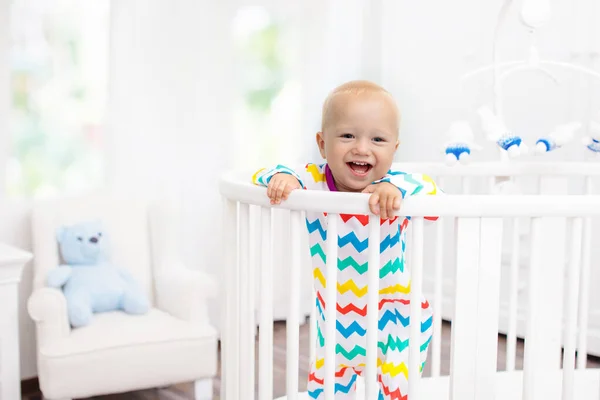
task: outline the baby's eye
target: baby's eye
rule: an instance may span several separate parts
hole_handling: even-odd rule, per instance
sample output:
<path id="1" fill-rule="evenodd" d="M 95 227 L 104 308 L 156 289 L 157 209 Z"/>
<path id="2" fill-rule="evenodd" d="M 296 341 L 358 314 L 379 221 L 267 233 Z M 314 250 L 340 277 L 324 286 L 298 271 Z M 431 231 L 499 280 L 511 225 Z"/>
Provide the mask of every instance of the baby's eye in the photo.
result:
<path id="1" fill-rule="evenodd" d="M 350 139 L 354 137 L 352 134 L 348 133 L 345 133 L 340 136 L 343 138 Z"/>
<path id="2" fill-rule="evenodd" d="M 380 137 L 375 137 L 373 140 L 376 142 L 383 142 L 386 140 Z"/>
<path id="3" fill-rule="evenodd" d="M 80 235 L 79 237 L 77 237 L 78 242 L 79 241 L 83 241 L 83 239 Z"/>

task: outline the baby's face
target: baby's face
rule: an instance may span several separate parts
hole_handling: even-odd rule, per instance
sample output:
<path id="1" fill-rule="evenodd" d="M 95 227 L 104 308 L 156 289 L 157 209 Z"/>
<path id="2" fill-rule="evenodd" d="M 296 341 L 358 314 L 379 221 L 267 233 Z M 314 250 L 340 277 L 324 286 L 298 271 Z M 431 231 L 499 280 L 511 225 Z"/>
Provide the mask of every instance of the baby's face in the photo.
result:
<path id="1" fill-rule="evenodd" d="M 327 161 L 339 191 L 360 192 L 374 181 L 382 178 L 389 170 L 393 161 L 393 157 L 398 145 L 398 118 L 397 111 L 391 99 L 383 94 L 364 94 L 359 96 L 343 95 L 335 100 L 333 120 L 324 128 L 324 132 L 317 133 L 317 142 L 321 154 Z"/>

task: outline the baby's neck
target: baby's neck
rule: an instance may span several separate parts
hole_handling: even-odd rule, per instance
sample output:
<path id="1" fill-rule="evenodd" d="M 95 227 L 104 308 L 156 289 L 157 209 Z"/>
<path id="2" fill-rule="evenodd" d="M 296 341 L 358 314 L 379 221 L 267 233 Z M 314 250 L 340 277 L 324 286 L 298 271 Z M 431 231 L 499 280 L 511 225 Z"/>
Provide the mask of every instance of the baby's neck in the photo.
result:
<path id="1" fill-rule="evenodd" d="M 336 184 L 335 179 L 328 165 L 329 164 L 325 164 L 325 172 L 326 182 L 330 191 L 339 191 Z"/>

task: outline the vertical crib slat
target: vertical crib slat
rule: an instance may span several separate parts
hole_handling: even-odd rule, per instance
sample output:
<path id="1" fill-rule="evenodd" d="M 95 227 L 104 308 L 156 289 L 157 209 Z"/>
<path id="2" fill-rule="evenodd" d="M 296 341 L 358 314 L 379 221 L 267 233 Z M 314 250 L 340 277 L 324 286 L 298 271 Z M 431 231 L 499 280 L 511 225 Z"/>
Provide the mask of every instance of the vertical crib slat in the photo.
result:
<path id="1" fill-rule="evenodd" d="M 529 269 L 528 286 L 528 314 L 526 320 L 526 327 L 524 357 L 523 388 L 523 400 L 538 399 L 547 390 L 547 370 L 559 370 L 561 358 L 563 324 L 562 320 L 563 312 L 563 285 L 565 253 L 566 229 L 566 219 L 553 217 L 536 217 L 531 220 L 531 264 Z"/>
<path id="2" fill-rule="evenodd" d="M 534 363 L 537 357 L 537 353 L 541 352 L 541 349 L 535 349 L 533 344 L 537 341 L 534 336 L 536 332 L 536 323 L 535 318 L 537 315 L 535 305 L 535 300 L 538 284 L 536 280 L 540 270 L 543 268 L 539 246 L 541 234 L 541 227 L 540 218 L 533 218 L 530 223 L 531 229 L 531 236 L 530 251 L 531 257 L 529 269 L 528 286 L 528 294 L 526 326 L 526 339 L 531 340 L 525 343 L 524 356 L 523 387 L 523 400 L 534 400 L 535 387 L 534 382 L 535 375 L 534 370 L 535 366 Z"/>
<path id="3" fill-rule="evenodd" d="M 250 400 L 255 400 L 255 383 L 256 353 L 255 349 L 256 337 L 256 307 L 255 307 L 257 291 L 256 290 L 256 280 L 255 276 L 258 271 L 257 267 L 259 255 L 257 238 L 260 237 L 260 228 L 261 208 L 256 206 L 249 206 L 248 253 L 248 264 L 247 285 L 248 289 L 246 298 L 243 302 L 247 316 L 247 336 L 244 340 L 244 345 L 248 347 L 248 358 L 251 362 L 246 369 L 247 379 L 251 384 L 252 390 L 244 397 Z"/>
<path id="4" fill-rule="evenodd" d="M 502 219 L 498 218 L 481 218 L 480 233 L 479 268 L 478 278 L 477 323 L 475 399 L 493 399 L 496 394 L 496 384 L 498 334 L 500 299 L 501 252 L 503 233 Z"/>
<path id="5" fill-rule="evenodd" d="M 335 381 L 336 359 L 336 324 L 337 276 L 338 246 L 338 214 L 333 214 L 329 213 L 327 217 L 326 260 L 325 321 L 326 328 L 325 355 L 325 363 L 324 386 L 325 400 L 335 400 Z"/>
<path id="6" fill-rule="evenodd" d="M 249 283 L 250 255 L 249 246 L 250 242 L 249 205 L 240 202 L 239 209 L 239 238 L 240 242 L 239 257 L 239 271 L 240 289 L 239 304 L 240 314 L 239 318 L 241 324 L 239 332 L 240 344 L 240 361 L 239 384 L 239 390 L 244 399 L 254 397 L 254 383 L 251 379 L 253 374 L 248 373 L 248 368 L 254 365 L 253 353 L 254 343 L 254 327 L 250 325 L 252 321 L 249 314 L 255 311 L 248 308 L 248 300 L 253 291 L 250 287 Z"/>
<path id="7" fill-rule="evenodd" d="M 240 400 L 238 381 L 239 381 L 240 357 L 238 336 L 239 328 L 239 278 L 238 269 L 237 202 L 229 200 L 223 200 L 223 242 L 229 251 L 224 251 L 224 281 L 229 282 L 226 291 L 225 309 L 223 314 L 224 320 L 224 327 L 222 339 L 223 359 L 221 370 L 223 379 L 221 387 L 221 397 L 233 400 Z"/>
<path id="8" fill-rule="evenodd" d="M 546 370 L 560 370 L 562 345 L 564 298 L 565 251 L 566 235 L 566 218 L 551 217 L 531 218 L 531 256 L 527 289 L 528 293 L 523 374 L 523 400 L 541 399 L 548 390 Z M 549 175 L 542 175 L 538 177 L 539 195 L 559 195 L 568 193 L 568 183 L 565 177 Z"/>
<path id="9" fill-rule="evenodd" d="M 508 314 L 508 331 L 507 338 L 506 361 L 506 371 L 515 371 L 517 332 L 518 310 L 518 283 L 520 251 L 520 222 L 519 218 L 514 218 L 513 222 L 512 245 L 512 255 L 509 276 L 509 291 Z"/>
<path id="10" fill-rule="evenodd" d="M 585 369 L 587 365 L 587 340 L 588 330 L 589 308 L 589 291 L 590 279 L 591 257 L 592 221 L 590 217 L 584 219 L 584 226 L 582 242 L 582 264 L 580 284 L 579 309 L 578 347 L 577 358 L 577 369 Z M 592 177 L 588 176 L 586 179 L 586 185 L 585 190 L 587 195 L 593 194 Z"/>
<path id="11" fill-rule="evenodd" d="M 432 377 L 439 377 L 441 370 L 441 355 L 442 325 L 443 303 L 443 282 L 444 242 L 444 218 L 439 218 L 436 222 L 436 247 L 435 260 L 433 308 L 434 313 L 432 347 L 431 360 L 431 371 Z"/>
<path id="12" fill-rule="evenodd" d="M 457 256 L 456 267 L 454 317 L 452 323 L 451 354 L 450 399 L 475 400 L 474 379 L 476 375 L 476 351 L 477 319 L 477 305 L 480 244 L 480 218 L 457 218 L 457 242 L 456 246 Z"/>
<path id="13" fill-rule="evenodd" d="M 289 292 L 290 296 L 288 316 L 286 326 L 287 340 L 286 338 L 287 355 L 286 376 L 287 400 L 296 400 L 298 395 L 299 348 L 299 325 L 301 270 L 301 254 L 300 250 L 301 242 L 302 217 L 300 211 L 290 211 L 291 243 L 291 265 L 289 285 Z"/>
<path id="14" fill-rule="evenodd" d="M 367 327 L 366 372 L 365 380 L 366 398 L 377 398 L 379 389 L 377 381 L 378 328 L 379 312 L 379 282 L 380 260 L 380 217 L 374 215 L 370 215 L 369 222 L 368 257 L 368 272 Z"/>
<path id="15" fill-rule="evenodd" d="M 411 266 L 410 317 L 409 361 L 408 390 L 408 398 L 418 400 L 420 395 L 419 390 L 421 359 L 420 353 L 421 339 L 421 304 L 422 292 L 423 270 L 423 254 L 424 232 L 423 228 L 424 220 L 421 216 L 413 219 L 412 223 L 413 237 L 412 250 L 413 248 L 413 258 Z"/>
<path id="16" fill-rule="evenodd" d="M 582 237 L 582 231 L 583 223 L 582 218 L 574 218 L 572 225 L 570 253 L 570 261 L 567 272 L 565 323 L 563 364 L 563 373 L 562 400 L 574 400 L 574 376 L 577 329 L 577 312 L 579 289 Z"/>
<path id="17" fill-rule="evenodd" d="M 272 400 L 273 396 L 273 287 L 272 248 L 271 209 L 267 208 L 261 208 L 261 252 L 260 275 L 260 305 L 259 316 L 260 320 L 259 351 L 259 400 Z"/>

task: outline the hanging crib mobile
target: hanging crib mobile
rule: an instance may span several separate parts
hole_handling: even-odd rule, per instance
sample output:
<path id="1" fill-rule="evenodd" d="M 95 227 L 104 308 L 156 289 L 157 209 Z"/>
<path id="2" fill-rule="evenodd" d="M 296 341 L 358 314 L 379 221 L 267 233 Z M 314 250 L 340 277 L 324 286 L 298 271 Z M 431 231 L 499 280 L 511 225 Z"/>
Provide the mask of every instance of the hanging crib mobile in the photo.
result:
<path id="1" fill-rule="evenodd" d="M 462 87 L 471 79 L 492 70 L 493 74 L 492 94 L 493 100 L 493 107 L 480 106 L 477 111 L 483 133 L 487 141 L 493 142 L 498 148 L 503 162 L 529 154 L 542 155 L 557 150 L 574 141 L 576 135 L 584 125 L 578 121 L 567 122 L 556 127 L 547 135 L 538 138 L 533 142 L 531 151 L 524 138 L 506 126 L 501 99 L 503 84 L 508 77 L 524 71 L 531 71 L 539 73 L 556 85 L 560 84 L 559 80 L 547 67 L 561 68 L 582 74 L 600 81 L 600 73 L 579 65 L 557 61 L 540 59 L 536 43 L 536 31 L 548 23 L 551 16 L 551 8 L 549 0 L 524 0 L 520 14 L 521 23 L 530 31 L 529 57 L 525 60 L 497 63 L 497 44 L 499 33 L 513 0 L 506 0 L 500 12 L 494 35 L 493 52 L 493 60 L 491 64 L 466 73 L 461 79 Z M 446 133 L 447 139 L 443 146 L 446 163 L 453 166 L 458 162 L 468 165 L 472 151 L 482 149 L 475 142 L 473 131 L 467 121 L 454 121 Z M 600 154 L 600 122 L 592 121 L 589 124 L 589 133 L 579 141 L 591 152 Z"/>

